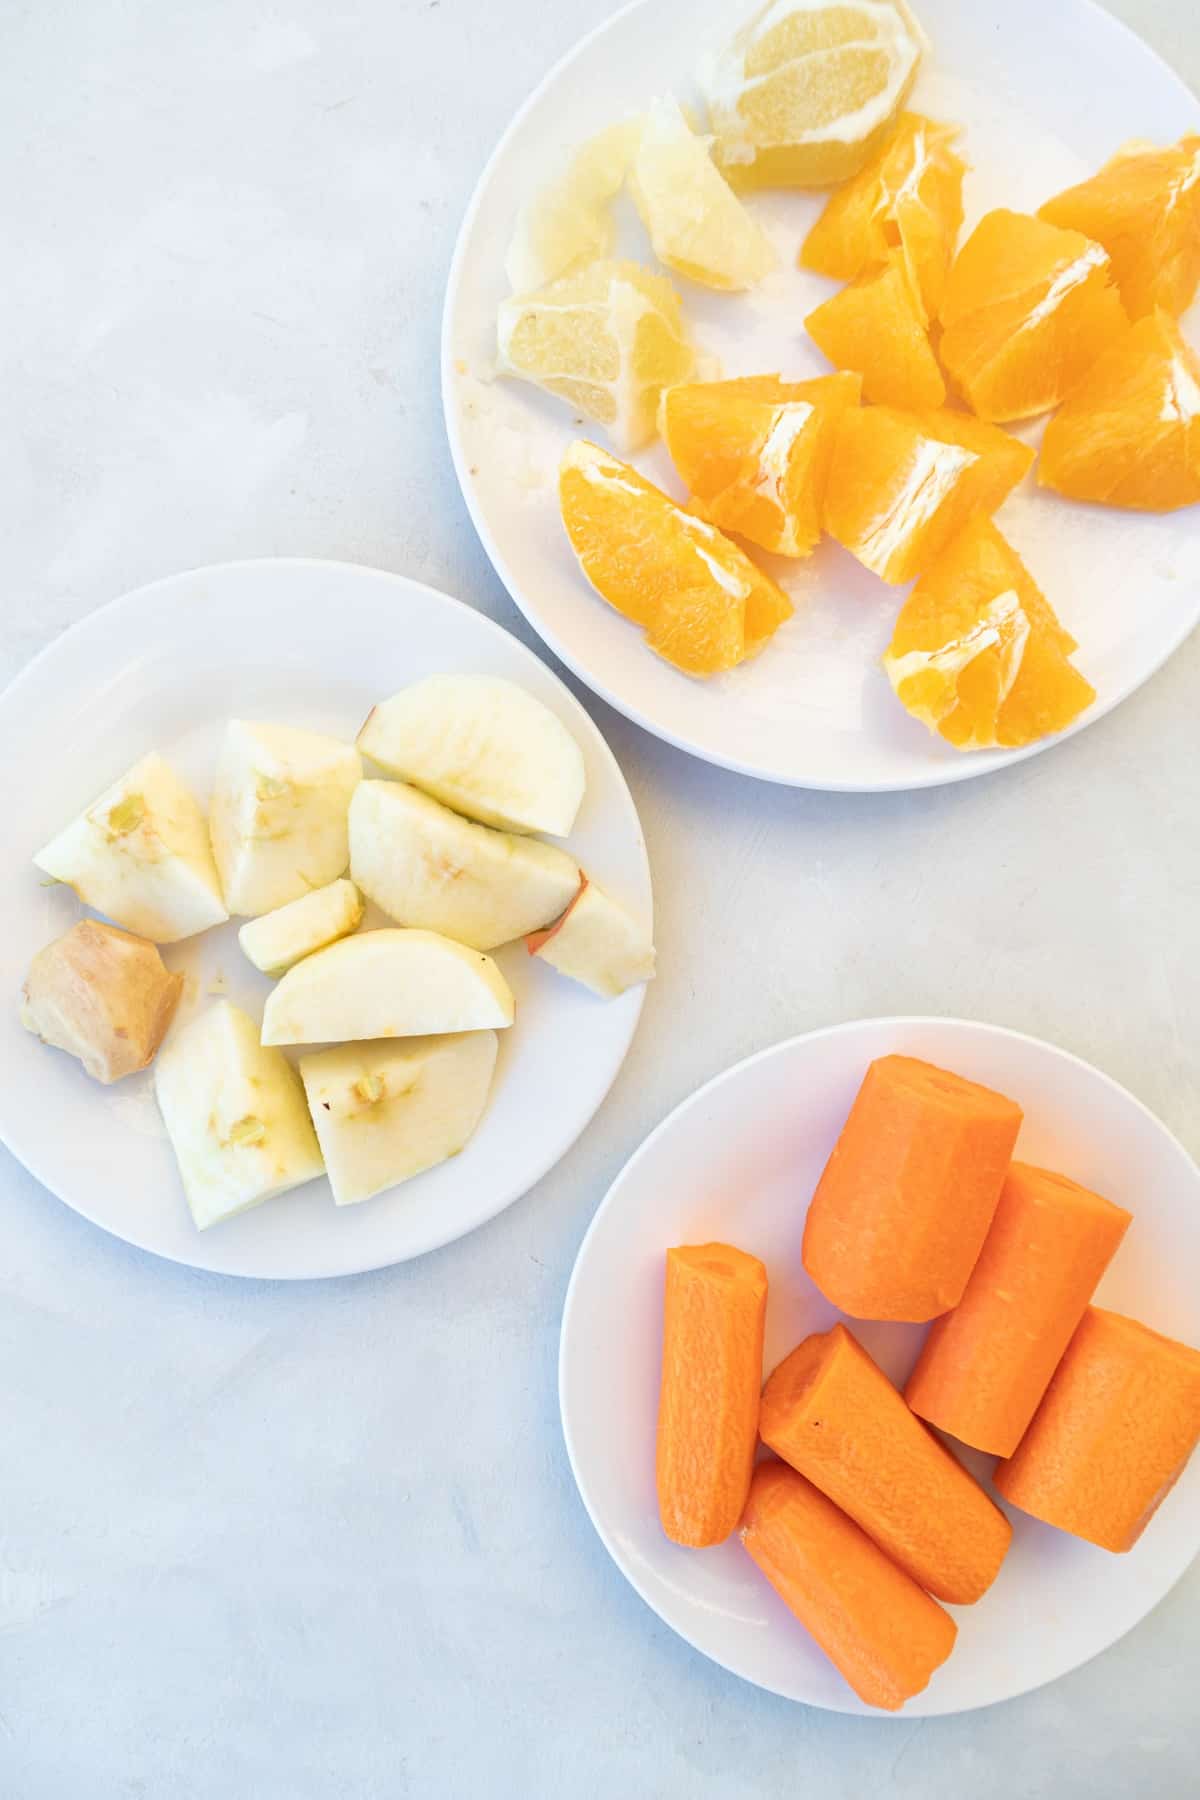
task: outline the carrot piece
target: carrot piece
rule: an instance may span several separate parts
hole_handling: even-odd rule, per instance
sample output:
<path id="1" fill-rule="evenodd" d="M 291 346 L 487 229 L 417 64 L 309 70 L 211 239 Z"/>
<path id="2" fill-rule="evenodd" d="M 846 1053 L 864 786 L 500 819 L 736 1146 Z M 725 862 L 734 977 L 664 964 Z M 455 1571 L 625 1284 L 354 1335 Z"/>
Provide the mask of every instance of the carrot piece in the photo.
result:
<path id="1" fill-rule="evenodd" d="M 883 1552 L 868 1535 L 804 1477 L 779 1462 L 765 1462 L 755 1469 L 740 1534 L 744 1547 L 797 1618 L 863 1701 L 893 1712 L 926 1687 L 932 1674 L 950 1655 L 958 1630 L 951 1616 Z"/>
<path id="2" fill-rule="evenodd" d="M 958 1304 L 990 1226 L 1022 1118 L 1021 1108 L 998 1093 L 920 1060 L 891 1054 L 872 1062 L 813 1196 L 803 1236 L 803 1265 L 822 1293 L 844 1312 L 859 1318 L 923 1322 Z"/>
<path id="3" fill-rule="evenodd" d="M 755 1456 L 767 1287 L 767 1271 L 758 1259 L 726 1244 L 711 1243 L 669 1249 L 666 1261 L 662 1372 L 657 1437 L 657 1486 L 661 1523 L 667 1536 L 678 1543 L 699 1548 L 720 1543 L 735 1529 L 745 1504 Z"/>
<path id="4" fill-rule="evenodd" d="M 589 884 L 588 876 L 581 870 L 579 887 L 566 908 L 549 926 L 526 935 L 525 939 L 527 950 L 530 956 L 536 955 L 561 929 L 573 910 L 577 906 Z"/>
<path id="5" fill-rule="evenodd" d="M 808 1337 L 773 1371 L 763 1391 L 759 1430 L 764 1441 L 862 1527 L 913 1579 L 939 1599 L 958 1605 L 977 1601 L 994 1580 L 1013 1534 L 1009 1521 L 957 1459 L 909 1409 L 904 1399 L 847 1328 L 840 1323 L 827 1332 Z"/>
<path id="6" fill-rule="evenodd" d="M 911 1409 L 931 1424 L 980 1450 L 1007 1458 L 1015 1451 L 1091 1298 L 1131 1220 L 1131 1213 L 1059 1174 L 1020 1163 L 1012 1163 L 989 1234 L 958 1308 L 934 1322 L 904 1394 Z"/>
<path id="7" fill-rule="evenodd" d="M 999 1466 L 994 1479 L 998 1491 L 1013 1504 L 1041 1520 L 1116 1553 L 1130 1550 L 1183 1470 L 1200 1437 L 1200 1352 L 1117 1313 L 1089 1306 L 1057 1368 L 1034 1419 L 1015 1454 Z"/>

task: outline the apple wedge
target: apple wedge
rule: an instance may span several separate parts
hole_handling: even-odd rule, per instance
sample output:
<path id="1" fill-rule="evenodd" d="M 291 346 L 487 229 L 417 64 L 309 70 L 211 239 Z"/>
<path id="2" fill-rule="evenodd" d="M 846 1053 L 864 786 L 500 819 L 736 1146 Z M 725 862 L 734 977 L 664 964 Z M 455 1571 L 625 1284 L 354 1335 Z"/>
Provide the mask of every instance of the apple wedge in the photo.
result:
<path id="1" fill-rule="evenodd" d="M 562 917 L 550 928 L 527 937 L 529 953 L 538 956 L 564 974 L 584 984 L 602 997 L 617 997 L 632 986 L 652 979 L 655 972 L 655 951 L 649 936 L 625 909 L 586 876 L 577 896 Z"/>
<path id="2" fill-rule="evenodd" d="M 46 1043 L 78 1057 L 88 1075 L 107 1085 L 146 1067 L 155 1055 L 176 1010 L 185 978 L 168 972 L 154 943 L 91 919 L 81 921 L 35 956 L 24 985 L 20 1016 L 22 1024 Z"/>
<path id="3" fill-rule="evenodd" d="M 380 929 L 345 938 L 296 964 L 280 981 L 266 1002 L 262 1031 L 263 1044 L 324 1043 L 494 1029 L 510 1026 L 514 1015 L 513 995 L 493 959 L 434 932 L 412 929 Z"/>
<path id="4" fill-rule="evenodd" d="M 323 1164 L 298 1075 L 280 1051 L 262 1047 L 254 1020 L 231 1003 L 219 1001 L 181 1030 L 161 1052 L 155 1070 L 155 1093 L 175 1154 L 196 1228 L 205 1229 L 321 1175 Z"/>
<path id="5" fill-rule="evenodd" d="M 344 877 L 243 925 L 238 932 L 238 943 L 249 960 L 260 971 L 272 977 L 279 977 L 303 958 L 357 931 L 365 910 L 363 900 L 353 882 Z"/>
<path id="6" fill-rule="evenodd" d="M 334 738 L 294 728 L 234 720 L 228 724 L 218 766 L 210 813 L 213 850 L 228 909 L 233 914 L 257 916 L 277 909 L 342 876 L 348 864 L 347 814 L 352 794 L 362 775 L 358 750 Z"/>
<path id="7" fill-rule="evenodd" d="M 513 681 L 488 676 L 446 674 L 419 681 L 373 709 L 358 736 L 358 747 L 392 776 L 415 785 L 454 810 L 487 825 L 513 831 L 565 836 L 572 829 L 585 789 L 583 752 L 560 721 L 543 703 Z"/>
<path id="8" fill-rule="evenodd" d="M 368 779 L 358 786 L 350 807 L 351 876 L 364 893 L 398 923 L 443 933 L 477 950 L 490 950 L 547 925 L 562 913 L 578 890 L 580 873 L 573 859 L 557 847 L 469 821 L 409 784 Z"/>
<path id="9" fill-rule="evenodd" d="M 32 858 L 39 869 L 73 888 L 82 901 L 121 927 L 155 943 L 172 943 L 222 923 L 228 918 L 204 814 L 194 796 L 163 757 L 150 752 Z"/>
<path id="10" fill-rule="evenodd" d="M 337 1206 L 361 1202 L 432 1167 L 461 1151 L 482 1118 L 495 1067 L 498 1043 L 495 1032 L 486 1030 L 460 1034 L 349 1044 L 300 1058 L 299 1068 Z"/>

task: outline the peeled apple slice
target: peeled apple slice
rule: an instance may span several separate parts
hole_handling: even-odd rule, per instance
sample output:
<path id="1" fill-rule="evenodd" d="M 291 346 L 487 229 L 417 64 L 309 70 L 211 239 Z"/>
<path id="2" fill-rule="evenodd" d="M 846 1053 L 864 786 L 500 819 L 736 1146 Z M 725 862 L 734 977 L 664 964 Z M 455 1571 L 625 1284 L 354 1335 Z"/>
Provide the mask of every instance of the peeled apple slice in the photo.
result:
<path id="1" fill-rule="evenodd" d="M 194 1223 L 201 1231 L 319 1176 L 324 1168 L 299 1078 L 280 1051 L 263 1047 L 252 1018 L 228 1002 L 218 1002 L 190 1023 L 160 1053 L 155 1070 L 155 1093 L 174 1150 Z"/>
<path id="2" fill-rule="evenodd" d="M 562 850 L 531 838 L 503 832 L 467 820 L 409 784 L 367 780 L 359 786 L 350 809 L 351 874 L 363 893 L 398 923 L 440 932 L 478 950 L 492 949 L 550 924 L 574 898 L 581 880 L 577 863 Z"/>
<path id="3" fill-rule="evenodd" d="M 652 979 L 655 972 L 655 950 L 648 934 L 629 913 L 586 876 L 578 894 L 564 916 L 549 930 L 531 935 L 526 942 L 530 952 L 603 997 L 616 997 L 632 986 Z"/>
<path id="4" fill-rule="evenodd" d="M 238 943 L 250 962 L 263 973 L 277 978 L 304 957 L 356 931 L 366 910 L 361 896 L 351 880 L 341 879 L 241 926 Z"/>
<path id="5" fill-rule="evenodd" d="M 300 1058 L 299 1068 L 337 1206 L 361 1202 L 444 1161 L 462 1150 L 483 1116 L 496 1062 L 498 1042 L 495 1032 L 487 1030 L 460 1034 L 348 1044 Z"/>
<path id="6" fill-rule="evenodd" d="M 255 916 L 270 912 L 342 876 L 348 864 L 347 813 L 351 796 L 362 774 L 358 750 L 332 737 L 290 727 L 233 720 L 229 723 L 220 757 L 210 813 L 213 849 L 230 913 Z"/>
<path id="7" fill-rule="evenodd" d="M 147 1066 L 153 1058 L 174 1015 L 184 983 L 182 974 L 168 972 L 154 944 L 99 921 L 84 919 L 34 957 L 22 993 L 20 1023 L 47 1043 L 79 1058 L 89 1076 L 107 1085 Z"/>
<path id="8" fill-rule="evenodd" d="M 436 933 L 422 930 L 380 929 L 349 937 L 309 956 L 289 970 L 269 996 L 264 1012 L 261 1041 L 265 1044 L 328 1043 L 503 1028 L 512 1024 L 515 1003 L 507 983 L 493 959 Z"/>
<path id="9" fill-rule="evenodd" d="M 770 241 L 714 165 L 709 154 L 709 140 L 693 133 L 677 101 L 669 96 L 651 104 L 629 177 L 631 192 L 657 257 L 670 269 L 705 286 L 723 290 L 747 289 L 757 284 L 777 263 Z"/>
<path id="10" fill-rule="evenodd" d="M 510 831 L 566 836 L 572 828 L 585 790 L 584 760 L 578 745 L 551 710 L 515 682 L 481 675 L 435 675 L 418 682 L 373 708 L 357 739 L 359 749 L 392 776 L 414 785 L 452 809 L 486 825 Z"/>
<path id="11" fill-rule="evenodd" d="M 194 797 L 163 757 L 150 752 L 33 857 L 38 868 L 74 889 L 82 901 L 120 926 L 155 943 L 172 943 L 222 923 L 228 918 L 204 814 Z"/>

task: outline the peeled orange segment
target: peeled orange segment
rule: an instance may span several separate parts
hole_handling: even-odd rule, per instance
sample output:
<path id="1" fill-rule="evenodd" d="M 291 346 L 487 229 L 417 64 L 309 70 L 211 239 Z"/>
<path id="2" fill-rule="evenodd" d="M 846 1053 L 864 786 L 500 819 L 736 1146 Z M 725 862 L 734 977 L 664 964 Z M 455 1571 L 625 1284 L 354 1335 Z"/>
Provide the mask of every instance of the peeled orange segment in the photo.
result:
<path id="1" fill-rule="evenodd" d="M 576 265 L 610 256 L 615 238 L 615 227 L 609 206 L 622 186 L 642 132 L 641 119 L 616 122 L 585 142 L 571 157 L 564 173 L 540 191 L 520 212 L 504 267 L 511 289 L 520 294 L 541 287 Z"/>
<path id="2" fill-rule="evenodd" d="M 883 664 L 898 699 L 914 717 L 960 750 L 1021 746 L 1065 727 L 1096 698 L 1094 690 L 1067 659 L 1075 646 L 1018 556 L 989 519 L 977 514 L 927 569 L 902 608 Z"/>
<path id="3" fill-rule="evenodd" d="M 693 133 L 677 102 L 669 97 L 655 101 L 650 107 L 630 173 L 631 192 L 658 259 L 674 271 L 704 285 L 725 290 L 753 288 L 775 265 L 776 258 L 770 241 L 714 165 L 709 152 L 709 140 Z"/>
<path id="4" fill-rule="evenodd" d="M 951 147 L 959 128 L 905 112 L 893 134 L 857 176 L 835 192 L 805 240 L 799 255 L 800 266 L 847 282 L 885 261 L 894 249 L 899 252 L 928 319 L 936 318 L 963 215 L 962 186 L 966 165 Z"/>
<path id="5" fill-rule="evenodd" d="M 1101 244 L 1107 250 L 1128 317 L 1137 320 L 1159 307 L 1177 317 L 1188 308 L 1200 282 L 1200 136 L 1190 135 L 1166 150 L 1139 144 L 1120 151 L 1092 178 L 1057 195 L 1039 209 L 1039 217 L 1054 225 L 1074 229 Z"/>
<path id="6" fill-rule="evenodd" d="M 894 251 L 882 267 L 868 272 L 821 304 L 806 319 L 806 328 L 822 352 L 837 368 L 856 372 L 862 375 L 863 396 L 868 401 L 915 409 L 941 407 L 946 397 L 945 383 L 930 344 L 920 305 L 905 267 Z"/>
<path id="7" fill-rule="evenodd" d="M 587 579 L 604 600 L 644 630 L 648 643 L 659 655 L 690 675 L 706 676 L 731 668 L 758 650 L 793 610 L 785 594 L 730 540 L 706 522 L 685 511 L 631 467 L 594 445 L 579 439 L 569 447 L 560 468 L 560 502 L 565 529 Z"/>
<path id="8" fill-rule="evenodd" d="M 1074 499 L 1140 510 L 1163 512 L 1200 502 L 1200 358 L 1185 341 L 1176 323 L 1161 310 L 1133 324 L 1095 363 L 1071 392 L 1046 429 L 1038 470 L 1038 484 Z"/>
<path id="9" fill-rule="evenodd" d="M 677 469 L 691 492 L 691 510 L 725 531 L 735 532 L 768 550 L 790 557 L 807 557 L 820 537 L 823 499 L 838 418 L 847 407 L 858 405 L 860 386 L 858 376 L 842 374 L 789 384 L 774 376 L 682 385 L 664 391 L 658 426 Z"/>
<path id="10" fill-rule="evenodd" d="M 634 449 L 654 436 L 656 411 L 661 388 L 691 378 L 696 360 L 686 331 L 680 299 L 667 279 L 632 263 L 606 260 L 564 276 L 532 294 L 514 296 L 501 304 L 498 316 L 499 363 L 504 372 L 528 380 L 568 401 L 577 411 L 606 425 L 618 446 Z"/>
<path id="11" fill-rule="evenodd" d="M 919 30 L 903 0 L 768 0 L 701 74 L 720 164 L 738 185 L 828 186 L 857 174 L 887 134 L 915 78 L 923 45 Z"/>
<path id="12" fill-rule="evenodd" d="M 1031 216 L 1000 209 L 984 216 L 959 253 L 948 275 L 942 302 L 940 356 L 945 369 L 979 417 L 999 422 L 1033 416 L 1054 406 L 1127 323 L 1104 248 L 1077 232 L 1062 230 Z"/>
<path id="13" fill-rule="evenodd" d="M 945 410 L 910 412 L 875 406 L 845 412 L 839 421 L 826 493 L 824 524 L 831 535 L 883 580 L 896 584 L 909 581 L 931 562 L 974 512 L 992 513 L 1032 464 L 1033 452 L 998 428 Z"/>

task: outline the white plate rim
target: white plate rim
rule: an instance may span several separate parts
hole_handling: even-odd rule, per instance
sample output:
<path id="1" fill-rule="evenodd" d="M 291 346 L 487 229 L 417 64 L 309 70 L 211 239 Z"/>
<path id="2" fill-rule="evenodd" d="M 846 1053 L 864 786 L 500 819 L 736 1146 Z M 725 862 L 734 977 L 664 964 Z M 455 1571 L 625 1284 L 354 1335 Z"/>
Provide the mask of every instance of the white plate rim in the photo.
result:
<path id="1" fill-rule="evenodd" d="M 469 480 L 469 458 L 455 401 L 454 336 L 471 234 L 496 169 L 512 140 L 546 93 L 597 40 L 628 17 L 660 0 L 629 0 L 573 43 L 539 80 L 507 124 L 488 157 L 463 215 L 449 268 L 443 306 L 440 348 L 442 408 L 451 457 L 462 498 L 486 556 L 513 601 L 553 654 L 600 698 L 653 736 L 696 759 L 752 779 L 803 790 L 842 793 L 912 792 L 950 785 L 1007 770 L 1066 741 L 1100 721 L 1155 677 L 1200 624 L 1200 591 L 1195 595 L 1190 615 L 1184 613 L 1174 634 L 1165 634 L 1160 653 L 1138 677 L 1094 703 L 1065 730 L 1020 748 L 969 753 L 916 774 L 867 781 L 806 777 L 779 767 L 765 767 L 697 745 L 663 724 L 599 679 L 529 603 L 498 545 Z M 1074 0 L 1091 15 L 1094 28 L 1110 30 L 1147 58 L 1194 103 L 1196 97 L 1166 59 L 1124 22 L 1094 0 Z"/>
<path id="2" fill-rule="evenodd" d="M 633 822 L 651 910 L 653 906 L 652 874 L 636 804 L 616 757 L 589 713 L 553 668 L 503 626 L 468 603 L 407 575 L 341 559 L 291 556 L 237 558 L 176 571 L 129 590 L 83 615 L 44 645 L 0 691 L 0 741 L 11 701 L 21 701 L 23 687 L 36 681 L 67 639 L 101 628 L 104 622 L 153 598 L 166 597 L 172 587 L 202 578 L 222 577 L 231 572 L 286 566 L 371 577 L 420 592 L 428 599 L 465 614 L 488 633 L 502 639 L 538 664 L 557 687 L 616 783 L 615 793 Z M 229 1266 L 215 1269 L 135 1236 L 116 1231 L 104 1217 L 62 1194 L 42 1170 L 37 1144 L 29 1148 L 0 1110 L 0 1142 L 46 1191 L 91 1225 L 142 1252 L 183 1267 L 241 1279 L 297 1282 L 341 1279 L 395 1266 L 443 1248 L 489 1223 L 522 1198 L 564 1158 L 600 1110 L 628 1054 L 640 1021 L 646 991 L 644 984 L 634 991 L 628 1034 L 588 1115 L 559 1135 L 529 1178 L 505 1189 L 484 1214 L 464 1228 L 431 1233 L 422 1246 L 399 1257 L 372 1258 L 337 1270 L 304 1272 L 247 1270 Z"/>
<path id="3" fill-rule="evenodd" d="M 663 1137 L 716 1089 L 797 1046 L 874 1028 L 903 1031 L 945 1027 L 1035 1047 L 1069 1063 L 1127 1101 L 1146 1118 L 1193 1177 L 1200 1180 L 1200 1169 L 1176 1135 L 1144 1102 L 1104 1071 L 1051 1041 L 1011 1028 L 950 1015 L 918 1014 L 864 1016 L 792 1035 L 743 1058 L 718 1073 L 678 1103 L 643 1140 L 622 1167 L 596 1209 L 578 1249 L 564 1299 L 560 1334 L 557 1388 L 563 1437 L 575 1486 L 591 1524 L 613 1563 L 646 1607 L 695 1652 L 737 1678 L 792 1703 L 857 1717 L 891 1720 L 898 1716 L 854 1704 L 848 1690 L 845 1707 L 800 1700 L 793 1694 L 744 1674 L 661 1613 L 639 1582 L 593 1505 L 580 1471 L 576 1434 L 570 1420 L 566 1390 L 569 1377 L 568 1339 L 581 1272 L 591 1240 L 628 1177 Z M 1049 1677 L 1016 1687 L 970 1706 L 924 1713 L 911 1710 L 899 1716 L 910 1718 L 951 1717 L 1017 1699 L 1083 1667 L 1117 1643 L 1145 1619 L 1186 1573 L 1190 1564 L 1181 1569 L 1167 1589 L 1150 1603 L 1145 1613 L 1127 1623 L 1115 1635 Z M 1193 1559 L 1200 1553 L 1200 1525 Z"/>

